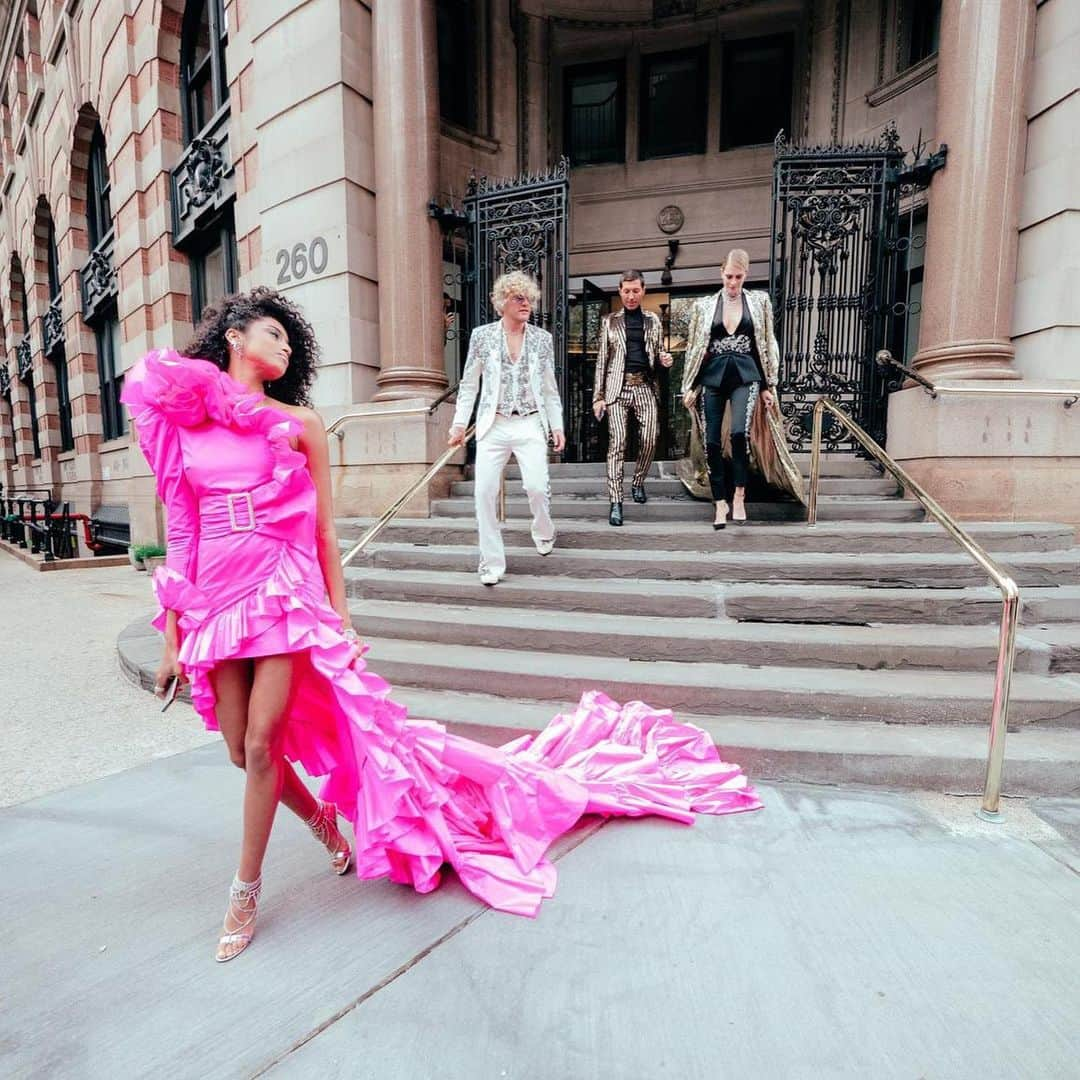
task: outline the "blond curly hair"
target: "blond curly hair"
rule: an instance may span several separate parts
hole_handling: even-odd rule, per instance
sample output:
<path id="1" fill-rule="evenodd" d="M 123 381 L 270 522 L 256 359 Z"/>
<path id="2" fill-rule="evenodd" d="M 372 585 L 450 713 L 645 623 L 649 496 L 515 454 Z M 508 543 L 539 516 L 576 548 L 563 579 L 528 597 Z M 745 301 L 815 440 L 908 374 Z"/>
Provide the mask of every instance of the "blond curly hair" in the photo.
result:
<path id="1" fill-rule="evenodd" d="M 507 299 L 512 295 L 519 294 L 527 296 L 534 307 L 539 302 L 541 294 L 536 280 L 530 275 L 520 270 L 514 270 L 501 274 L 494 283 L 490 299 L 497 313 L 502 316 Z"/>

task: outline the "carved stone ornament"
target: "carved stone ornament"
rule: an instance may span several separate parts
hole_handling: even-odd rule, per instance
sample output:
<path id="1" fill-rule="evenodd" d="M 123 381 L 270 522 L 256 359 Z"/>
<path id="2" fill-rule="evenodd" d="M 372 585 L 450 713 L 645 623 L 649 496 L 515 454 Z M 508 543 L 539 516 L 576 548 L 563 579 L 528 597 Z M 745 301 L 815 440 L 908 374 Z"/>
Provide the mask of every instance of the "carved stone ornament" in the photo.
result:
<path id="1" fill-rule="evenodd" d="M 659 211 L 656 219 L 657 225 L 662 232 L 669 235 L 677 232 L 685 225 L 685 215 L 679 206 L 670 203 Z"/>

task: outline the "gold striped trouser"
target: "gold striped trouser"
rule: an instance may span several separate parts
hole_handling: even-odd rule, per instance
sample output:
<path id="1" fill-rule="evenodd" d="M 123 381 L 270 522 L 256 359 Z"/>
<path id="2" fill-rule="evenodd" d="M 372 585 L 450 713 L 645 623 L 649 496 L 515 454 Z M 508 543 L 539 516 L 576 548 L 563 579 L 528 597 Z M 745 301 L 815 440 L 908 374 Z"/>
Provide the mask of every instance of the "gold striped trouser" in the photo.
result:
<path id="1" fill-rule="evenodd" d="M 639 452 L 632 483 L 635 487 L 643 485 L 654 456 L 658 432 L 658 410 L 656 396 L 650 384 L 643 380 L 627 377 L 618 398 L 608 406 L 609 442 L 607 461 L 607 473 L 609 500 L 614 503 L 623 502 L 623 475 L 628 427 L 628 417 L 631 411 L 639 424 Z"/>

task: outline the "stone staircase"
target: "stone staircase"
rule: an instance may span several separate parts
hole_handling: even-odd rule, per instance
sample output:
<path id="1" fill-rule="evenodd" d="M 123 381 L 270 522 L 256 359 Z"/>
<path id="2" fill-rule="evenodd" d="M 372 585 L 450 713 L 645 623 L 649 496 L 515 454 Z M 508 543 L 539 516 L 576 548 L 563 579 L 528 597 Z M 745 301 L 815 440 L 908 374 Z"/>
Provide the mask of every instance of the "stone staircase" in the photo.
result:
<path id="1" fill-rule="evenodd" d="M 487 589 L 477 581 L 471 481 L 457 482 L 429 519 L 398 519 L 346 573 L 355 626 L 371 645 L 370 664 L 394 684 L 412 713 L 493 743 L 538 727 L 594 686 L 623 701 L 640 698 L 704 726 L 726 753 L 760 778 L 878 784 L 971 792 L 981 790 L 1000 612 L 999 595 L 967 555 L 867 463 L 847 457 L 825 458 L 818 527 L 808 529 L 797 504 L 750 504 L 751 525 L 713 532 L 710 505 L 685 496 L 669 462 L 654 465 L 647 505 L 625 504 L 627 523 L 621 530 L 608 527 L 602 465 L 553 465 L 552 497 L 559 538 L 552 556 L 539 558 L 529 539 L 527 506 L 516 470 L 508 470 L 507 578 Z M 1080 556 L 1072 527 L 1052 524 L 972 523 L 970 532 L 1016 574 L 1025 601 L 1013 688 L 1004 790 L 1012 794 L 1065 794 L 1080 789 Z M 368 521 L 339 520 L 342 545 L 352 544 Z"/>

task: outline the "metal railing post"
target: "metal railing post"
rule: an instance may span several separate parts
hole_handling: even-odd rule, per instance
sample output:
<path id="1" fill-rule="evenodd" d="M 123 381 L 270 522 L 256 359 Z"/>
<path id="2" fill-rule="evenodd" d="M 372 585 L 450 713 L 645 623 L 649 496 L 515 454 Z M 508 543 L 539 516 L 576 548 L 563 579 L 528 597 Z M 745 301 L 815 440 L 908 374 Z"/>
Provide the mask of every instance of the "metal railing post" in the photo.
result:
<path id="1" fill-rule="evenodd" d="M 811 472 L 807 511 L 807 522 L 810 527 L 815 527 L 817 522 L 817 505 L 821 466 L 821 444 L 823 423 L 824 399 L 819 399 L 815 404 L 812 416 Z"/>
<path id="2" fill-rule="evenodd" d="M 990 723 L 987 767 L 979 816 L 993 823 L 1002 820 L 999 809 L 1012 675 L 1015 663 L 1015 642 L 1021 609 L 1020 591 L 1015 582 L 928 493 L 872 438 L 831 400 L 823 397 L 815 403 L 813 417 L 813 440 L 811 456 L 811 479 L 808 506 L 808 525 L 816 524 L 817 491 L 820 478 L 820 459 L 823 415 L 826 410 L 903 486 L 988 575 L 1001 592 L 1003 601 Z"/>

